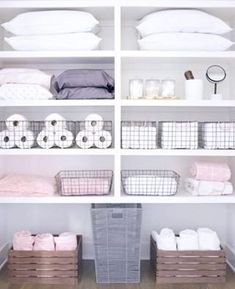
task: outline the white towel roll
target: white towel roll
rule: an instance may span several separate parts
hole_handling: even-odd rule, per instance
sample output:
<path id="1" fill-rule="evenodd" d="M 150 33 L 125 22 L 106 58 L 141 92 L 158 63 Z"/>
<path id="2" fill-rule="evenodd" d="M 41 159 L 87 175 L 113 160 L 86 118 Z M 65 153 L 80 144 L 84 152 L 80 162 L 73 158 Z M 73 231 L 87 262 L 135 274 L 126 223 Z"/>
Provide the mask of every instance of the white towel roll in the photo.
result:
<path id="1" fill-rule="evenodd" d="M 103 128 L 104 123 L 103 120 L 102 116 L 101 116 L 98 114 L 90 114 L 86 117 L 85 122 L 85 128 L 86 130 L 94 132 L 101 131 Z"/>
<path id="2" fill-rule="evenodd" d="M 97 148 L 102 149 L 106 149 L 110 147 L 112 143 L 112 136 L 109 131 L 101 130 L 103 131 L 96 132 L 94 135 L 94 144 Z"/>
<path id="3" fill-rule="evenodd" d="M 15 145 L 15 133 L 12 131 L 5 130 L 1 132 L 0 133 L 0 147 L 3 149 L 9 149 L 14 147 Z"/>
<path id="4" fill-rule="evenodd" d="M 77 136 L 76 138 L 76 142 L 78 146 L 79 147 L 83 149 L 87 149 L 91 148 L 94 144 L 94 134 L 92 132 L 88 131 L 80 131 Z"/>
<path id="5" fill-rule="evenodd" d="M 55 132 L 60 131 L 67 128 L 66 123 L 66 122 L 65 118 L 61 115 L 56 113 L 51 113 L 53 114 L 49 114 L 45 119 L 45 123 L 46 129 L 47 130 Z"/>
<path id="6" fill-rule="evenodd" d="M 167 228 L 163 228 L 160 233 L 157 237 L 157 243 L 158 249 L 163 250 L 176 250 L 176 238 L 174 233 L 173 230 Z"/>
<path id="7" fill-rule="evenodd" d="M 6 121 L 6 125 L 9 130 L 18 130 L 22 132 L 28 129 L 29 125 L 29 123 L 26 118 L 22 115 L 18 114 L 14 114 L 9 117 L 8 117 Z"/>
<path id="8" fill-rule="evenodd" d="M 201 250 L 220 250 L 220 241 L 218 236 L 216 232 L 208 228 L 200 228 L 196 231 L 198 232 L 199 248 Z"/>
<path id="9" fill-rule="evenodd" d="M 37 142 L 40 147 L 44 149 L 48 149 L 52 148 L 55 144 L 55 136 L 54 132 L 44 130 L 40 132 L 37 137 Z"/>
<path id="10" fill-rule="evenodd" d="M 18 148 L 23 149 L 29 149 L 33 147 L 35 139 L 34 135 L 32 131 L 24 131 L 26 132 L 22 132 L 20 135 L 16 135 L 15 143 Z"/>
<path id="11" fill-rule="evenodd" d="M 184 230 L 179 233 L 179 238 L 177 238 L 177 242 L 178 250 L 199 250 L 199 247 L 198 234 L 196 231 L 188 229 Z"/>
<path id="12" fill-rule="evenodd" d="M 73 144 L 74 136 L 72 132 L 64 129 L 61 132 L 59 131 L 55 133 L 55 143 L 57 147 L 62 148 L 62 149 L 71 147 Z"/>

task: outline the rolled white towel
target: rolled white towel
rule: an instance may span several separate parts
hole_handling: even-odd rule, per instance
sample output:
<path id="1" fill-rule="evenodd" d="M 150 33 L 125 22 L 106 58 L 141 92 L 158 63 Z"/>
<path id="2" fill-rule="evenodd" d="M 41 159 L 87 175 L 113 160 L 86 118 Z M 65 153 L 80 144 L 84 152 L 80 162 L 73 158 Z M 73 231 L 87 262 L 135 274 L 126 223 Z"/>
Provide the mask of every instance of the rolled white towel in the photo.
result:
<path id="1" fill-rule="evenodd" d="M 65 118 L 61 115 L 56 113 L 51 113 L 53 114 L 49 114 L 45 119 L 45 124 L 46 130 L 52 131 L 55 132 L 59 131 L 61 132 L 62 130 L 67 128 L 66 122 Z"/>
<path id="2" fill-rule="evenodd" d="M 102 116 L 101 116 L 98 114 L 90 114 L 86 117 L 85 122 L 85 129 L 94 133 L 103 129 L 104 123 Z"/>
<path id="3" fill-rule="evenodd" d="M 42 233 L 44 234 L 39 234 L 35 237 L 35 241 L 33 250 L 38 251 L 54 251 L 55 249 L 54 238 L 52 234 L 48 233 Z"/>
<path id="4" fill-rule="evenodd" d="M 92 132 L 83 130 L 84 131 L 81 131 L 77 134 L 76 139 L 76 143 L 78 146 L 79 147 L 83 149 L 87 149 L 91 148 L 94 144 L 94 134 Z"/>
<path id="5" fill-rule="evenodd" d="M 48 149 L 52 148 L 55 144 L 55 133 L 51 131 L 48 131 L 44 130 L 40 132 L 37 137 L 37 142 L 40 147 L 44 149 Z"/>
<path id="6" fill-rule="evenodd" d="M 176 250 L 176 238 L 174 233 L 173 230 L 172 230 L 168 228 L 163 228 L 165 229 L 162 229 L 159 235 L 156 235 L 157 241 L 157 243 L 158 249 L 163 250 Z"/>
<path id="7" fill-rule="evenodd" d="M 23 149 L 29 149 L 33 147 L 35 140 L 35 139 L 34 135 L 32 131 L 26 130 L 28 131 L 21 132 L 21 131 L 16 134 L 15 135 L 15 143 L 18 148 Z"/>
<path id="8" fill-rule="evenodd" d="M 9 117 L 8 117 L 6 121 L 6 125 L 9 130 L 15 130 L 23 132 L 23 131 L 27 130 L 29 126 L 29 122 L 28 121 L 23 115 L 18 114 L 14 114 Z"/>
<path id="9" fill-rule="evenodd" d="M 208 228 L 200 228 L 196 231 L 198 232 L 199 248 L 201 250 L 220 250 L 220 241 L 218 236 L 216 232 Z"/>
<path id="10" fill-rule="evenodd" d="M 15 132 L 13 131 L 5 130 L 0 132 L 0 148 L 5 149 L 9 149 L 14 147 L 15 145 Z"/>
<path id="11" fill-rule="evenodd" d="M 69 251 L 76 250 L 77 246 L 77 239 L 76 235 L 70 232 L 65 232 L 61 234 L 57 237 L 54 238 L 56 247 L 56 251 Z"/>
<path id="12" fill-rule="evenodd" d="M 100 131 L 95 133 L 94 134 L 94 144 L 96 148 L 102 149 L 106 149 L 110 147 L 112 143 L 112 136 L 110 132 L 103 130 Z"/>
<path id="13" fill-rule="evenodd" d="M 61 131 L 57 131 L 55 134 L 55 143 L 57 147 L 62 148 L 62 149 L 71 147 L 73 145 L 74 137 L 73 133 L 71 131 L 64 129 Z"/>
<path id="14" fill-rule="evenodd" d="M 184 230 L 179 233 L 179 237 L 177 239 L 177 244 L 178 250 L 199 250 L 199 247 L 198 234 L 196 231 L 188 229 Z"/>

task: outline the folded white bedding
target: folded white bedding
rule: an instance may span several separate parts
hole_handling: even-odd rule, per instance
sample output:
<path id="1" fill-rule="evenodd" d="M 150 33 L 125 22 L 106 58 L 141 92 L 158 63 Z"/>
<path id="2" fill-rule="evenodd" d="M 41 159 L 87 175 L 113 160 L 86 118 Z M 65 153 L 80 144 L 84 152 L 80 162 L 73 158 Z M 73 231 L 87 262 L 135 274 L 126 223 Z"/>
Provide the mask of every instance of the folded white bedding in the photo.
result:
<path id="1" fill-rule="evenodd" d="M 7 83 L 9 84 L 4 84 L 0 86 L 0 100 L 9 100 L 7 101 L 14 100 L 46 100 L 54 98 L 50 91 L 43 87 L 39 85 L 35 84 L 25 84 Z"/>
<path id="2" fill-rule="evenodd" d="M 176 238 L 174 233 L 173 230 L 166 228 L 162 229 L 159 235 L 156 231 L 152 231 L 152 235 L 153 239 L 157 242 L 158 249 L 163 250 L 171 250 L 175 251 L 176 249 Z"/>
<path id="3" fill-rule="evenodd" d="M 195 196 L 212 196 L 229 195 L 233 194 L 233 186 L 231 182 L 227 182 L 207 181 L 202 181 L 190 178 L 185 179 L 185 189 L 191 194 Z"/>
<path id="4" fill-rule="evenodd" d="M 156 127 L 152 127 L 148 126 L 144 127 L 145 126 L 123 126 L 122 129 L 122 148 L 125 149 L 156 149 L 157 147 L 157 131 Z"/>
<path id="5" fill-rule="evenodd" d="M 199 250 L 198 234 L 196 231 L 188 229 L 184 230 L 179 233 L 179 237 L 176 238 L 177 242 L 177 246 L 178 250 Z"/>
<path id="6" fill-rule="evenodd" d="M 181 123 L 173 122 L 164 122 L 162 123 L 161 132 L 161 147 L 164 149 L 197 149 L 198 147 L 198 123 L 196 122 L 179 122 Z"/>
<path id="7" fill-rule="evenodd" d="M 217 35 L 210 34 L 192 33 L 160 33 L 156 34 L 150 35 L 139 40 L 138 41 L 139 46 L 141 50 L 148 50 L 169 51 L 224 51 L 229 49 L 234 43 L 231 41 L 221 36 Z"/>
<path id="8" fill-rule="evenodd" d="M 204 123 L 203 126 L 203 147 L 206 149 L 234 149 L 235 147 L 235 123 L 227 123 L 223 122 L 225 123 Z"/>
<path id="9" fill-rule="evenodd" d="M 202 250 L 220 250 L 220 240 L 216 232 L 208 228 L 199 228 L 197 231 L 198 235 L 199 245 L 199 249 Z"/>
<path id="10" fill-rule="evenodd" d="M 124 181 L 124 186 L 125 192 L 126 194 L 141 195 L 146 195 L 144 194 L 151 195 L 174 195 L 177 191 L 177 182 L 175 178 L 171 177 L 165 177 L 146 175 L 137 175 L 135 176 L 127 177 Z"/>

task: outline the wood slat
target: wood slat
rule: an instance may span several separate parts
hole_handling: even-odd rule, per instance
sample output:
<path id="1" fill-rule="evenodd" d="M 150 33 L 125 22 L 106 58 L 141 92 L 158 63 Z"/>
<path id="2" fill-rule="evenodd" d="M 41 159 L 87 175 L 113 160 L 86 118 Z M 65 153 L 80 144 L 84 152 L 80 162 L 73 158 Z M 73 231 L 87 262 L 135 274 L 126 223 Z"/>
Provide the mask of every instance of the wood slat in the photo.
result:
<path id="1" fill-rule="evenodd" d="M 78 282 L 78 278 L 10 278 L 10 283 L 15 284 L 29 283 L 38 284 L 47 284 L 51 285 L 56 284 L 76 285 Z"/>
<path id="2" fill-rule="evenodd" d="M 223 263 L 219 264 L 192 264 L 190 265 L 190 269 L 210 270 L 225 270 L 226 268 L 226 263 Z M 158 270 L 166 270 L 183 269 L 187 269 L 189 268 L 188 264 L 158 264 Z"/>
<path id="3" fill-rule="evenodd" d="M 183 276 L 187 277 L 192 276 L 201 276 L 206 277 L 213 276 L 217 277 L 218 276 L 225 276 L 226 272 L 222 270 L 206 271 L 208 270 L 174 270 L 160 271 L 160 269 L 157 273 L 157 278 L 160 277 L 171 276 L 175 277 L 179 276 Z"/>
<path id="4" fill-rule="evenodd" d="M 7 260 L 12 264 L 49 264 L 77 264 L 78 262 L 78 258 L 58 258 L 60 257 L 54 258 L 39 258 L 41 257 L 33 258 L 34 257 L 28 258 L 13 258 L 11 257 Z"/>
<path id="5" fill-rule="evenodd" d="M 214 263 L 223 263 L 225 262 L 225 258 L 223 257 L 217 257 L 219 258 L 211 257 L 213 258 L 207 257 L 173 257 L 171 258 L 157 257 L 157 264 L 159 263 L 163 264 L 170 263 L 201 263 L 205 264 Z"/>
<path id="6" fill-rule="evenodd" d="M 179 257 L 183 256 L 200 257 L 225 257 L 225 253 L 223 250 L 213 251 L 168 251 L 158 250 L 157 248 L 157 256 L 162 257 L 160 256 L 169 257 Z"/>
<path id="7" fill-rule="evenodd" d="M 79 264 L 65 264 L 62 266 L 59 264 L 20 264 L 20 267 L 19 264 L 8 264 L 8 269 L 11 270 L 63 270 L 78 270 L 79 266 Z"/>
<path id="8" fill-rule="evenodd" d="M 16 270 L 18 271 L 12 271 L 9 273 L 10 277 L 29 277 L 27 278 L 34 277 L 73 277 L 77 277 L 78 273 L 77 271 L 66 270 L 60 271 L 62 270 L 29 270 L 25 271 L 21 270 Z"/>
<path id="9" fill-rule="evenodd" d="M 156 282 L 159 284 L 167 284 L 172 283 L 170 284 L 185 283 L 192 283 L 190 284 L 199 283 L 223 283 L 226 281 L 225 278 L 226 277 L 219 277 L 215 278 L 211 277 L 196 277 L 192 278 L 168 277 L 165 278 L 163 277 L 159 278 L 157 278 Z"/>
<path id="10" fill-rule="evenodd" d="M 63 257 L 72 257 L 74 258 L 78 256 L 78 252 L 77 250 L 73 251 L 18 251 L 10 250 L 9 255 L 9 257 L 15 258 L 40 257 L 44 258 Z"/>

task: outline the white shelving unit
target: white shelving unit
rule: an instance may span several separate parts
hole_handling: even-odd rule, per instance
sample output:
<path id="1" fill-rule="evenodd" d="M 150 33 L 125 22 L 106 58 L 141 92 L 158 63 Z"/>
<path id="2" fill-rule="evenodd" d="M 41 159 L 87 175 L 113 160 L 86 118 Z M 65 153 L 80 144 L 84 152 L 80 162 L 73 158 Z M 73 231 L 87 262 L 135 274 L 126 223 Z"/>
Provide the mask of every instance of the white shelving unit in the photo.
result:
<path id="1" fill-rule="evenodd" d="M 0 27 L 0 67 L 34 67 L 57 74 L 65 69 L 76 68 L 105 69 L 115 77 L 115 100 L 60 100 L 25 102 L 0 102 L 0 114 L 2 119 L 14 112 L 19 112 L 33 119 L 42 119 L 50 112 L 62 113 L 69 119 L 81 119 L 90 112 L 101 113 L 105 119 L 111 119 L 114 124 L 114 146 L 110 149 L 104 150 L 58 149 L 44 150 L 40 149 L 22 150 L 0 150 L 0 176 L 11 172 L 42 173 L 53 176 L 62 169 L 94 169 L 113 169 L 115 177 L 111 196 L 87 197 L 63 197 L 59 196 L 42 198 L 20 198 L 0 197 L 0 213 L 3 212 L 4 220 L 0 220 L 0 246 L 10 241 L 13 233 L 17 229 L 30 228 L 35 232 L 47 230 L 54 232 L 61 230 L 78 230 L 84 235 L 85 251 L 85 258 L 92 258 L 90 217 L 88 204 L 93 203 L 143 203 L 144 210 L 143 229 L 143 258 L 148 258 L 148 239 L 151 229 L 169 225 L 176 230 L 187 227 L 210 226 L 219 232 L 223 243 L 227 246 L 231 264 L 235 267 L 235 195 L 215 197 L 195 197 L 187 195 L 182 187 L 176 196 L 168 197 L 127 196 L 122 193 L 120 173 L 121 169 L 168 167 L 180 172 L 182 183 L 190 164 L 194 159 L 217 160 L 228 161 L 233 171 L 233 182 L 235 186 L 235 150 L 125 150 L 120 148 L 120 124 L 122 120 L 177 120 L 192 119 L 200 121 L 207 120 L 235 120 L 235 51 L 217 52 L 155 52 L 137 51 L 135 31 L 134 27 L 138 19 L 150 12 L 167 8 L 198 8 L 220 17 L 232 25 L 235 25 L 235 1 L 231 0 L 118 0 L 9 0 L 0 2 L 0 22 L 8 20 L 21 12 L 52 9 L 72 9 L 92 12 L 101 22 L 100 35 L 104 40 L 100 51 L 78 52 L 67 51 L 35 52 L 26 52 L 12 51 L 2 43 L 4 34 Z M 188 69 L 192 69 L 196 75 L 205 75 L 206 68 L 212 64 L 221 64 L 229 75 L 220 88 L 226 100 L 215 102 L 205 100 L 192 103 L 183 99 L 183 72 Z M 178 100 L 166 101 L 127 100 L 129 79 L 139 77 L 145 79 L 154 75 L 161 78 L 176 78 Z M 53 225 L 52 219 L 60 212 L 64 213 L 58 217 L 62 225 Z M 213 89 L 205 80 L 206 95 Z M 31 216 L 17 219 L 17 215 L 23 215 Z M 49 221 L 39 223 L 47 217 Z M 235 40 L 232 32 L 230 38 Z"/>

